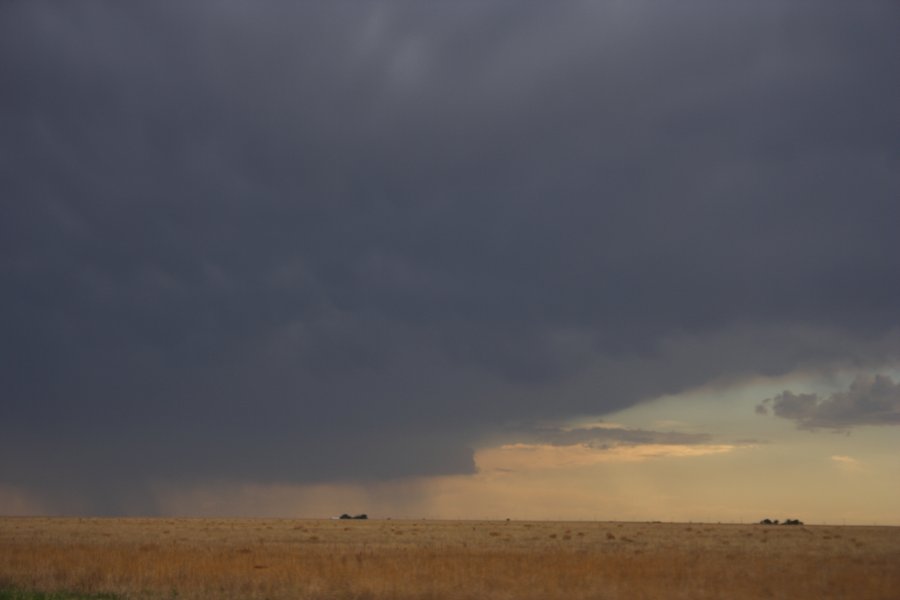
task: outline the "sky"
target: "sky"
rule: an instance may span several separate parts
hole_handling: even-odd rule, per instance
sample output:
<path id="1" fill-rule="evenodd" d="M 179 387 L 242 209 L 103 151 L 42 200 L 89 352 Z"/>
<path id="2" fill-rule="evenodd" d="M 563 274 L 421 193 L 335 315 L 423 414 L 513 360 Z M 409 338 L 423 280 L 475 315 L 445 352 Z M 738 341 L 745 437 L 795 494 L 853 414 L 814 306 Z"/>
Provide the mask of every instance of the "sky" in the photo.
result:
<path id="1" fill-rule="evenodd" d="M 214 1 L 152 2 L 12 0 L 0 4 L 0 493 L 0 514 L 314 517 L 363 512 L 380 517 L 739 521 L 794 517 L 813 522 L 900 524 L 900 35 L 900 5 L 892 0 L 843 1 L 601 0 Z"/>

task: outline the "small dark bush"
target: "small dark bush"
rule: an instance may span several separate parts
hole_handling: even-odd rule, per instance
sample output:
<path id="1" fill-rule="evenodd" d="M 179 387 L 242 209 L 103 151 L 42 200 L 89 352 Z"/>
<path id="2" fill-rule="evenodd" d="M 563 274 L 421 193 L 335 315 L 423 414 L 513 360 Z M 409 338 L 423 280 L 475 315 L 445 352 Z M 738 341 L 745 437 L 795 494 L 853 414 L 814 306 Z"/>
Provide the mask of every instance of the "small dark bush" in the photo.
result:
<path id="1" fill-rule="evenodd" d="M 798 519 L 788 519 L 780 524 L 787 525 L 803 525 L 803 522 Z M 778 525 L 780 521 L 776 519 L 774 520 L 766 518 L 759 522 L 760 524 L 765 525 Z"/>

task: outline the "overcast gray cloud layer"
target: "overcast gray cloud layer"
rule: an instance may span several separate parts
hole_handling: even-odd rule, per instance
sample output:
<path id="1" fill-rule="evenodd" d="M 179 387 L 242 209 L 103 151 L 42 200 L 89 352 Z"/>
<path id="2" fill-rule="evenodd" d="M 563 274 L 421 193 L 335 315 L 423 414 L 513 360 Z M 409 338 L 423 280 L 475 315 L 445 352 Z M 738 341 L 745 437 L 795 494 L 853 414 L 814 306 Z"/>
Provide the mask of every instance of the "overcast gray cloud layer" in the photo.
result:
<path id="1" fill-rule="evenodd" d="M 0 381 L 0 482 L 111 499 L 94 510 L 115 512 L 119 498 L 154 480 L 243 479 L 270 481 L 376 478 L 471 471 L 470 445 L 504 423 L 603 413 L 660 394 L 739 374 L 776 373 L 833 362 L 877 363 L 896 356 L 900 305 L 900 168 L 900 43 L 897 2 L 227 2 L 29 2 L 0 4 Z"/>

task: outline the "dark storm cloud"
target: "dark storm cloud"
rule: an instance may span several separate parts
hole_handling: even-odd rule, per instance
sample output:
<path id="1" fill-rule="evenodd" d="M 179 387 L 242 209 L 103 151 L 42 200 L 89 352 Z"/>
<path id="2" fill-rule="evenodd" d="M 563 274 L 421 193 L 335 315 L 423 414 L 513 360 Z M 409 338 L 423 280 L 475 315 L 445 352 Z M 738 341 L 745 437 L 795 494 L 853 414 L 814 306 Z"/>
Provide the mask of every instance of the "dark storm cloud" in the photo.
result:
<path id="1" fill-rule="evenodd" d="M 797 394 L 790 391 L 785 391 L 760 403 L 757 407 L 757 414 L 768 414 L 770 407 L 775 416 L 795 421 L 797 428 L 811 430 L 825 429 L 840 431 L 866 425 L 900 425 L 900 383 L 896 383 L 888 376 L 876 375 L 872 377 L 858 376 L 846 391 L 824 396 L 814 393 Z"/>
<path id="2" fill-rule="evenodd" d="M 98 489 L 111 500 L 146 481 L 206 478 L 294 481 L 466 472 L 472 469 L 470 445 L 506 421 L 597 414 L 716 379 L 843 362 L 879 364 L 897 357 L 900 250 L 895 230 L 899 210 L 897 3 L 541 2 L 126 3 L 13 1 L 0 6 L 0 236 L 2 396 L 0 480 L 59 492 Z"/>

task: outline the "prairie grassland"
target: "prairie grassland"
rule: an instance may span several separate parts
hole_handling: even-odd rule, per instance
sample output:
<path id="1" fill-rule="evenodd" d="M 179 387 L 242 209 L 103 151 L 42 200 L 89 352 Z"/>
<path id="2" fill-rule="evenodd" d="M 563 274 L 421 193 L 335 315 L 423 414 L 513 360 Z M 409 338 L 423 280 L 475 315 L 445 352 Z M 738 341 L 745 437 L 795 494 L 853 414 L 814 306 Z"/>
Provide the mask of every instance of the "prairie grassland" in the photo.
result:
<path id="1" fill-rule="evenodd" d="M 716 525 L 702 524 L 575 522 L 469 522 L 366 520 L 361 521 L 245 519 L 88 519 L 0 518 L 0 588 L 53 592 L 62 590 L 85 594 L 112 593 L 124 598 L 243 599 L 530 599 L 782 598 L 789 599 L 900 599 L 900 527 Z"/>

